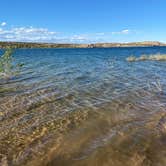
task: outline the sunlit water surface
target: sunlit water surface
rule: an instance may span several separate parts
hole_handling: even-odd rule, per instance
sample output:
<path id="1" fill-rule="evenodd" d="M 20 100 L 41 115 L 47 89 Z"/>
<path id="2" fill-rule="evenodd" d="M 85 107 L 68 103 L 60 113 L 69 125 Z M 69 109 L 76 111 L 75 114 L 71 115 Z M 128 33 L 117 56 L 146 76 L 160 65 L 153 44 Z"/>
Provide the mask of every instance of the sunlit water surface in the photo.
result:
<path id="1" fill-rule="evenodd" d="M 121 48 L 99 49 L 21 49 L 15 51 L 14 56 L 16 62 L 20 62 L 25 64 L 21 70 L 20 73 L 10 78 L 0 78 L 0 165 L 7 166 L 7 165 L 44 166 L 166 166 L 166 62 L 158 61 L 146 61 L 130 63 L 126 61 L 127 57 L 133 54 L 137 56 L 144 54 L 166 53 L 166 48 L 162 47 L 154 47 L 152 48 Z M 0 53 L 4 52 L 1 49 Z"/>

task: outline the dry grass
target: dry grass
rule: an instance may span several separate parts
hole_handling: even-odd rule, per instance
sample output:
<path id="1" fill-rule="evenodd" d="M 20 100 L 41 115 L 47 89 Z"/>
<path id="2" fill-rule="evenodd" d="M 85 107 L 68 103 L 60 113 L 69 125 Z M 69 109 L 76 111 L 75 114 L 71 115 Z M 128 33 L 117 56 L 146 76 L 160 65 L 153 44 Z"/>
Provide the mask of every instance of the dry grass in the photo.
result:
<path id="1" fill-rule="evenodd" d="M 136 61 L 137 58 L 133 56 L 131 56 L 126 59 L 128 62 L 132 62 Z"/>
<path id="2" fill-rule="evenodd" d="M 166 61 L 166 54 L 153 54 L 155 55 L 151 54 L 153 55 L 142 55 L 139 57 L 138 58 L 134 56 L 131 56 L 126 59 L 128 62 L 144 61 L 148 61 L 146 60 L 153 61 Z"/>
<path id="3" fill-rule="evenodd" d="M 155 55 L 150 55 L 149 58 L 151 60 L 164 61 L 166 61 L 166 54 L 157 54 Z"/>

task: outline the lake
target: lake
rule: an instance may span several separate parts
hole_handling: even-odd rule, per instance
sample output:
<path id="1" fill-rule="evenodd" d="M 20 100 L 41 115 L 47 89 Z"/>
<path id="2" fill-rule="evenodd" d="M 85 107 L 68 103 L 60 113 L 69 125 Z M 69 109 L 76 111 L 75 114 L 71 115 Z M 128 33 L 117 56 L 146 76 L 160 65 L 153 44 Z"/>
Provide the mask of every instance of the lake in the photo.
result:
<path id="1" fill-rule="evenodd" d="M 30 166 L 34 165 L 53 166 L 132 166 L 157 166 L 166 165 L 166 61 L 149 61 L 127 62 L 126 58 L 132 55 L 139 57 L 143 54 L 149 55 L 159 53 L 166 54 L 166 47 L 135 47 L 131 48 L 110 48 L 76 49 L 16 49 L 13 56 L 16 63 L 25 63 L 18 74 L 8 78 L 0 78 L 0 165 L 25 165 Z M 0 50 L 1 55 L 4 50 Z"/>

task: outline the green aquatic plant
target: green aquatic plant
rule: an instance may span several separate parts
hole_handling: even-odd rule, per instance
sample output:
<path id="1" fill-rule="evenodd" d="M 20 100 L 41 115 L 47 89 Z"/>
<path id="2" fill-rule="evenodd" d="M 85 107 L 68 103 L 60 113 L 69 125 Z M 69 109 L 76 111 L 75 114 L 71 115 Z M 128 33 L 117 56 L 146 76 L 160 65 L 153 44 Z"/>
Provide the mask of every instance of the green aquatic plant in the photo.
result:
<path id="1" fill-rule="evenodd" d="M 14 50 L 11 48 L 7 48 L 2 56 L 0 56 L 0 76 L 4 76 L 7 77 L 13 75 L 14 73 L 18 73 L 19 68 L 23 66 L 25 64 L 18 64 L 14 63 L 14 59 L 12 55 L 13 55 Z"/>
<path id="2" fill-rule="evenodd" d="M 166 54 L 154 54 L 150 55 L 149 56 L 147 55 L 141 55 L 140 57 L 136 58 L 135 56 L 131 56 L 125 59 L 129 62 L 144 61 L 148 61 L 146 60 L 153 61 L 166 61 Z"/>

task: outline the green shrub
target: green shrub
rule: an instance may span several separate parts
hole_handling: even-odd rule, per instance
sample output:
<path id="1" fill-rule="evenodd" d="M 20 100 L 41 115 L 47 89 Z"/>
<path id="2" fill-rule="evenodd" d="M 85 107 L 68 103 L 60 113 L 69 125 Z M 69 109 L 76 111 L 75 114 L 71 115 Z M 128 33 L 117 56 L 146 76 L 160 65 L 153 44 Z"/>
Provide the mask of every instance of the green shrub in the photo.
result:
<path id="1" fill-rule="evenodd" d="M 9 76 L 14 75 L 12 74 L 18 71 L 18 67 L 19 68 L 24 64 L 16 64 L 14 63 L 14 59 L 12 55 L 14 51 L 12 48 L 8 48 L 4 51 L 6 52 L 1 56 L 0 57 L 0 76 Z"/>

